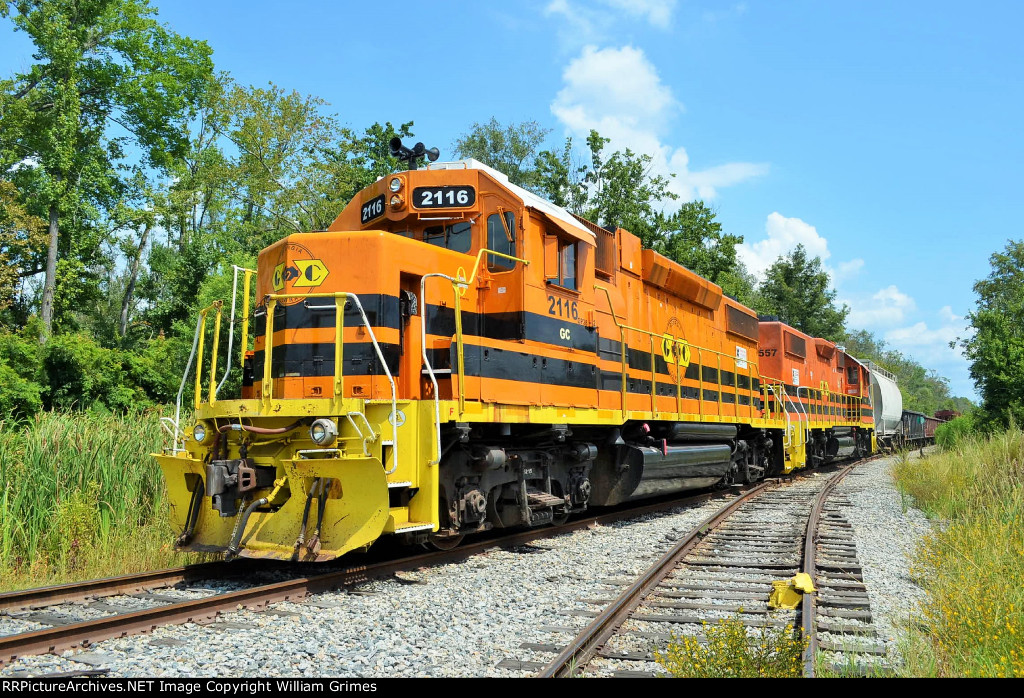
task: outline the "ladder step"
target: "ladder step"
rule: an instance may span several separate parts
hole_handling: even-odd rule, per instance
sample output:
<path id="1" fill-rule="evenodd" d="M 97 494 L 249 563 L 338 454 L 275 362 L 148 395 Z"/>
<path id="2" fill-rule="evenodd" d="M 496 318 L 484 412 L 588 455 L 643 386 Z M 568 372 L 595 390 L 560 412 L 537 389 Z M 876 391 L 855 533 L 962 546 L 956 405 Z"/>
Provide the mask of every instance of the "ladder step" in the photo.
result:
<path id="1" fill-rule="evenodd" d="M 412 481 L 402 481 L 400 482 L 388 482 L 388 489 L 412 487 Z"/>
<path id="2" fill-rule="evenodd" d="M 561 498 L 548 493 L 535 490 L 528 490 L 528 501 L 530 506 L 543 507 L 565 506 L 565 500 Z"/>

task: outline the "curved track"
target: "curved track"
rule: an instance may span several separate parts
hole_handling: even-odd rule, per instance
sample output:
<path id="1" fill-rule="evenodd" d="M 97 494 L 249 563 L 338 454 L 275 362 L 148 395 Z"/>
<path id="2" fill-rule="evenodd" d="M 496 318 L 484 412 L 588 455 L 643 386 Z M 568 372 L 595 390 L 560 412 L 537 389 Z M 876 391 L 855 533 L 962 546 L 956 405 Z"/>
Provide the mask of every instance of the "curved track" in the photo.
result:
<path id="1" fill-rule="evenodd" d="M 819 533 L 823 509 L 835 486 L 853 469 L 851 464 L 838 471 L 816 492 L 797 492 L 765 482 L 749 490 L 694 528 L 604 608 L 537 676 L 543 678 L 581 676 L 594 657 L 651 662 L 651 654 L 609 650 L 609 641 L 622 631 L 627 620 L 672 627 L 699 626 L 701 612 L 741 611 L 741 622 L 748 626 L 785 625 L 787 620 L 769 617 L 766 604 L 771 588 L 771 578 L 786 579 L 802 569 L 817 580 L 822 569 L 815 549 L 823 539 Z M 805 676 L 813 676 L 818 649 L 816 594 L 804 594 L 802 612 L 808 647 L 804 655 Z M 804 526 L 780 520 L 767 536 L 756 512 L 778 511 L 783 505 L 807 518 Z M 632 630 L 626 633 L 649 639 L 667 640 L 668 634 Z M 853 617 L 864 611 L 845 611 Z M 828 536 L 826 543 L 834 546 L 835 540 Z M 667 614 L 649 611 L 670 609 Z"/>

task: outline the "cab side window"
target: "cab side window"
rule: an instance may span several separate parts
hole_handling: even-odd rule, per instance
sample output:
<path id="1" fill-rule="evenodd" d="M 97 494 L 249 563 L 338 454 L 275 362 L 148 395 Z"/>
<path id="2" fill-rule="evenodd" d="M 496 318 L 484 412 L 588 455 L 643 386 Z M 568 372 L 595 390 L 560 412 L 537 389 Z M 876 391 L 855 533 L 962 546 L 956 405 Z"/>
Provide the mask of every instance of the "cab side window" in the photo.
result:
<path id="1" fill-rule="evenodd" d="M 556 235 L 547 234 L 544 239 L 545 263 L 545 278 L 548 284 L 557 285 L 563 288 L 574 291 L 578 289 L 577 272 L 577 242 L 569 241 Z"/>
<path id="2" fill-rule="evenodd" d="M 572 290 L 577 290 L 577 243 L 560 243 L 559 250 L 559 284 L 564 288 Z"/>
<path id="3" fill-rule="evenodd" d="M 502 214 L 498 213 L 492 214 L 487 218 L 487 248 L 499 253 L 516 256 L 515 231 L 515 215 L 511 212 L 507 211 Z M 493 272 L 507 271 L 514 268 L 516 263 L 512 260 L 492 254 L 488 254 L 488 269 Z"/>

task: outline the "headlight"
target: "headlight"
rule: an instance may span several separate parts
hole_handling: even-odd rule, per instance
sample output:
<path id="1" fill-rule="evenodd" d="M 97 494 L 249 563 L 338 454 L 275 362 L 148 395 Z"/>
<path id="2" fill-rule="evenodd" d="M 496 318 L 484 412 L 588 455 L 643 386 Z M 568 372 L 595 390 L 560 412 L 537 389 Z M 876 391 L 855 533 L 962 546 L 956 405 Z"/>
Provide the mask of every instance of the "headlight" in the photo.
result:
<path id="1" fill-rule="evenodd" d="M 401 190 L 402 186 L 402 179 L 395 177 L 390 180 L 389 186 L 391 191 L 396 193 Z"/>
<path id="2" fill-rule="evenodd" d="M 322 447 L 330 446 L 335 442 L 337 435 L 337 429 L 333 421 L 326 419 L 316 419 L 310 427 L 310 437 L 315 444 Z"/>
<path id="3" fill-rule="evenodd" d="M 396 194 L 391 197 L 390 202 L 391 208 L 397 210 L 401 209 L 404 205 L 404 198 L 400 195 Z"/>
<path id="4" fill-rule="evenodd" d="M 192 434 L 194 439 L 197 443 L 202 443 L 206 440 L 208 433 L 207 426 L 201 422 L 194 425 Z"/>

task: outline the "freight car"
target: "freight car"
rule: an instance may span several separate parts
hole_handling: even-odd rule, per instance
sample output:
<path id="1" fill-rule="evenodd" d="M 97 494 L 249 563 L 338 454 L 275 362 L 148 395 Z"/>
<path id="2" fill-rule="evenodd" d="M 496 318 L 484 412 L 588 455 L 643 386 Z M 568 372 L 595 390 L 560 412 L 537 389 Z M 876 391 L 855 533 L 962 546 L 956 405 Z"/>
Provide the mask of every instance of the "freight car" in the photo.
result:
<path id="1" fill-rule="evenodd" d="M 290 235 L 260 252 L 256 270 L 236 270 L 243 280 L 239 360 L 243 375 L 240 395 L 222 396 L 218 380 L 223 302 L 201 312 L 189 369 L 195 372 L 195 422 L 187 432 L 180 429 L 180 405 L 173 422 L 174 444 L 156 457 L 164 473 L 181 548 L 282 559 L 325 560 L 372 544 L 383 535 L 450 548 L 466 535 L 493 528 L 549 525 L 579 511 L 669 493 L 742 482 L 875 449 L 874 374 L 840 347 L 756 314 L 722 293 L 722 288 L 642 245 L 638 237 L 621 228 L 596 226 L 511 183 L 505 175 L 474 160 L 414 167 L 424 148 L 395 147 L 412 168 L 383 178 L 359 193 L 326 231 Z M 233 295 L 228 347 L 230 371 L 235 324 Z M 250 309 L 249 285 L 254 279 L 256 304 Z M 212 326 L 212 352 L 204 351 Z"/>
<path id="2" fill-rule="evenodd" d="M 943 421 L 919 412 L 903 410 L 901 420 L 901 445 L 907 448 L 918 448 L 935 442 L 935 429 Z"/>

